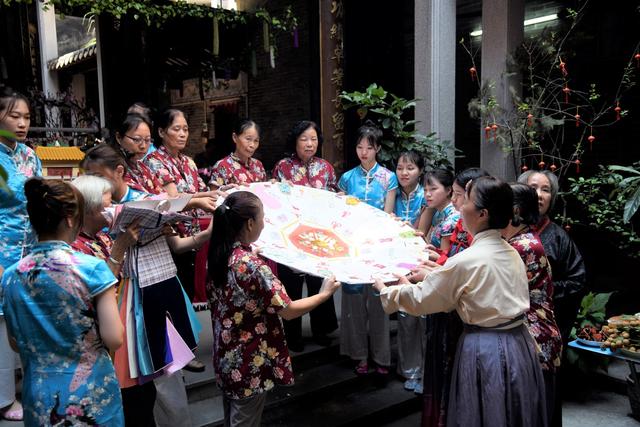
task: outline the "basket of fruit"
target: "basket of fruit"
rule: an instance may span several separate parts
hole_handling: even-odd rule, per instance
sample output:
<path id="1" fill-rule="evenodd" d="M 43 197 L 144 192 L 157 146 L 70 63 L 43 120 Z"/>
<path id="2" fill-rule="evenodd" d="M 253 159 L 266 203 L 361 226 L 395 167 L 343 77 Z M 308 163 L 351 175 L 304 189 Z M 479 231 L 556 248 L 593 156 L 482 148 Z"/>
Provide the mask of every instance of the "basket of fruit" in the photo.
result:
<path id="1" fill-rule="evenodd" d="M 593 347 L 601 347 L 606 337 L 602 330 L 594 326 L 590 325 L 582 328 L 576 334 L 578 342 L 583 345 Z"/>
<path id="2" fill-rule="evenodd" d="M 602 343 L 602 348 L 608 348 L 612 351 L 619 351 L 622 355 L 640 360 L 640 313 L 636 315 L 626 315 L 614 316 L 608 320 L 608 325 L 602 326 L 602 334 L 606 337 Z"/>

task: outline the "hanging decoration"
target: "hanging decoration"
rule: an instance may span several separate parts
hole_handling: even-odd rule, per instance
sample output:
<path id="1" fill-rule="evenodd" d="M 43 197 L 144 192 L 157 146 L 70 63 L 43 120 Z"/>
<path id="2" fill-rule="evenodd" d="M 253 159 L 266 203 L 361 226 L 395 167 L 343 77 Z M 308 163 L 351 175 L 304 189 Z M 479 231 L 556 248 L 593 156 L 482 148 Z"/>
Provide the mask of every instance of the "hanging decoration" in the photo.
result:
<path id="1" fill-rule="evenodd" d="M 533 114 L 529 113 L 527 116 L 527 124 L 529 127 L 533 126 L 533 121 L 534 117 Z"/>
<path id="2" fill-rule="evenodd" d="M 495 122 L 491 127 L 491 128 L 493 132 L 493 142 L 496 143 L 497 143 L 497 136 L 498 126 Z"/>
<path id="3" fill-rule="evenodd" d="M 593 134 L 593 130 L 591 127 L 591 133 L 588 137 L 587 139 L 589 143 L 589 148 L 591 152 L 592 148 L 593 143 L 596 139 L 596 138 Z"/>
<path id="4" fill-rule="evenodd" d="M 469 70 L 469 71 L 471 78 L 472 81 L 477 81 L 477 70 L 474 65 Z"/>
<path id="5" fill-rule="evenodd" d="M 543 159 L 543 156 L 541 156 L 541 160 L 538 165 L 539 166 L 539 170 L 541 170 L 545 169 L 546 164 Z"/>
<path id="6" fill-rule="evenodd" d="M 580 168 L 581 162 L 578 158 L 575 162 L 576 168 L 576 173 L 580 173 Z"/>
<path id="7" fill-rule="evenodd" d="M 269 48 L 270 65 L 272 69 L 275 69 L 275 49 L 273 45 L 272 44 Z"/>
<path id="8" fill-rule="evenodd" d="M 251 73 L 252 77 L 256 77 L 258 73 L 257 72 L 257 60 L 255 48 L 254 50 L 252 47 L 251 52 Z"/>
<path id="9" fill-rule="evenodd" d="M 555 172 L 557 170 L 557 166 L 553 163 L 551 164 L 549 170 L 550 168 L 551 172 Z"/>
<path id="10" fill-rule="evenodd" d="M 215 56 L 219 56 L 219 25 L 218 18 L 214 16 L 213 21 L 213 55 Z"/>
<path id="11" fill-rule="evenodd" d="M 521 165 L 523 166 L 521 168 L 522 172 L 524 172 L 528 171 L 529 168 L 525 165 Z"/>
<path id="12" fill-rule="evenodd" d="M 576 107 L 576 113 L 574 117 L 576 121 L 576 127 L 577 129 L 580 125 L 580 121 L 581 117 L 579 113 L 578 114 L 579 108 L 580 107 Z"/>
<path id="13" fill-rule="evenodd" d="M 635 61 L 636 59 L 636 64 L 637 68 L 640 68 L 640 53 L 636 53 L 634 56 Z"/>
<path id="14" fill-rule="evenodd" d="M 293 38 L 294 48 L 299 48 L 299 34 L 298 29 L 296 26 L 293 30 Z"/>
<path id="15" fill-rule="evenodd" d="M 269 24 L 267 21 L 263 21 L 263 48 L 265 53 L 269 53 L 271 45 Z"/>
<path id="16" fill-rule="evenodd" d="M 616 114 L 616 121 L 619 121 L 621 118 L 621 112 L 622 110 L 620 106 L 619 105 L 619 101 L 616 102 L 616 108 L 615 106 L 614 110 Z"/>
<path id="17" fill-rule="evenodd" d="M 566 84 L 565 82 L 565 87 L 561 90 L 564 92 L 565 98 L 565 103 L 568 104 L 569 102 L 569 94 L 571 90 L 568 86 L 567 82 Z"/>
<path id="18" fill-rule="evenodd" d="M 567 77 L 568 73 L 565 62 L 560 58 L 559 67 L 561 71 L 563 77 Z"/>
<path id="19" fill-rule="evenodd" d="M 487 142 L 491 142 L 490 139 L 490 133 L 492 129 L 490 125 L 487 125 L 485 128 L 485 140 L 486 138 Z"/>

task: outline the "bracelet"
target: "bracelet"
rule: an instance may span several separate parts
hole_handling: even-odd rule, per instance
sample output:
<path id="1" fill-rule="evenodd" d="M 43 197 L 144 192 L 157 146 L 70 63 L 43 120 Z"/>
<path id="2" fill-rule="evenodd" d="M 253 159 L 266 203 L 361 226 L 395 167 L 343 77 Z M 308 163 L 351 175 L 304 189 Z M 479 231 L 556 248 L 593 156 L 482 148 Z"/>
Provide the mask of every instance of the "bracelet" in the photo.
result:
<path id="1" fill-rule="evenodd" d="M 110 257 L 107 259 L 111 262 L 116 265 L 121 265 L 122 263 L 122 261 L 119 261 L 114 258 L 110 256 Z"/>

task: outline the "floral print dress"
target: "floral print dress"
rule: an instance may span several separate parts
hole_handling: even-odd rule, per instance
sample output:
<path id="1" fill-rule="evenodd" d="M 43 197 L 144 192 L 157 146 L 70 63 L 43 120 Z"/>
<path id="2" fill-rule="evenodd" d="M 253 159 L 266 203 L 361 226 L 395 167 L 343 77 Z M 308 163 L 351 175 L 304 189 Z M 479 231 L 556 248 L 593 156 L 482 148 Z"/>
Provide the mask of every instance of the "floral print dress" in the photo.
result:
<path id="1" fill-rule="evenodd" d="M 267 180 L 266 172 L 261 161 L 254 158 L 249 158 L 247 163 L 243 163 L 233 152 L 230 155 L 216 162 L 211 171 L 211 177 L 209 184 L 214 185 L 218 187 L 229 184 L 249 184 L 255 182 L 262 182 Z"/>
<path id="2" fill-rule="evenodd" d="M 130 165 L 124 176 L 125 181 L 129 187 L 139 191 L 141 191 L 153 194 L 161 194 L 165 192 L 163 184 L 160 180 L 146 164 L 142 161 L 136 161 L 134 165 Z"/>
<path id="3" fill-rule="evenodd" d="M 334 167 L 327 161 L 315 156 L 312 157 L 305 163 L 295 155 L 281 160 L 275 165 L 273 172 L 273 178 L 280 180 L 286 180 L 290 181 L 294 184 L 332 191 L 336 190 L 336 177 Z"/>
<path id="4" fill-rule="evenodd" d="M 526 314 L 527 326 L 539 349 L 539 356 L 543 370 L 554 372 L 561 365 L 562 339 L 553 311 L 553 295 L 554 287 L 551 274 L 551 268 L 539 237 L 535 234 L 525 230 L 515 235 L 509 239 L 509 243 L 517 250 L 525 264 L 529 286 L 530 300 L 530 309 Z"/>
<path id="5" fill-rule="evenodd" d="M 263 260 L 252 253 L 250 247 L 236 241 L 229 259 L 228 283 L 223 287 L 219 288 L 210 283 L 209 293 L 212 310 L 212 317 L 214 341 L 214 352 L 213 361 L 217 384 L 229 399 L 240 399 L 250 397 L 270 390 L 275 384 L 290 385 L 294 382 L 290 356 L 286 343 L 281 319 L 277 312 L 289 305 L 291 301 L 282 284 Z"/>
<path id="6" fill-rule="evenodd" d="M 435 213 L 432 220 L 432 225 L 427 241 L 437 248 L 440 248 L 443 237 L 450 237 L 453 233 L 460 218 L 460 215 L 451 202 L 445 208 Z"/>
<path id="7" fill-rule="evenodd" d="M 120 390 L 112 362 L 99 334 L 95 298 L 115 284 L 116 279 L 105 262 L 97 258 L 73 251 L 67 243 L 59 241 L 49 241 L 36 244 L 28 255 L 6 270 L 2 278 L 5 316 L 9 333 L 17 341 L 24 370 L 23 399 L 25 425 L 88 425 L 124 426 L 124 421 Z"/>
<path id="8" fill-rule="evenodd" d="M 181 153 L 176 157 L 171 156 L 164 146 L 162 146 L 152 153 L 145 157 L 144 161 L 148 167 L 158 179 L 163 186 L 173 183 L 175 184 L 179 193 L 193 194 L 199 192 L 207 190 L 206 186 L 200 177 L 196 166 L 193 160 L 189 157 Z"/>

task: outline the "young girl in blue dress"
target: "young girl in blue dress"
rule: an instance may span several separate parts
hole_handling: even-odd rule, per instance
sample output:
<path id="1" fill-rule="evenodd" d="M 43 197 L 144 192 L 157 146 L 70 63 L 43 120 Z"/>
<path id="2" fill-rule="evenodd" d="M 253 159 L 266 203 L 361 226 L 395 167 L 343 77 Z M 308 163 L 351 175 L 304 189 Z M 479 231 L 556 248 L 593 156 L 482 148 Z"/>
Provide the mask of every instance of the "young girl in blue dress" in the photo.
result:
<path id="1" fill-rule="evenodd" d="M 400 311 L 398 317 L 398 373 L 406 379 L 404 386 L 406 390 L 412 390 L 419 394 L 422 393 L 422 374 L 424 362 L 425 342 L 425 318 L 421 316 L 412 316 Z M 399 184 L 396 194 L 395 208 L 394 212 L 397 217 L 416 228 L 422 212 L 426 207 L 425 191 L 420 183 L 424 169 L 424 160 L 416 151 L 408 151 L 400 154 L 397 161 L 396 174 Z"/>
<path id="2" fill-rule="evenodd" d="M 347 355 L 357 363 L 355 371 L 359 374 L 366 374 L 369 370 L 369 352 L 368 337 L 371 345 L 371 358 L 377 367 L 376 371 L 380 374 L 387 374 L 391 362 L 390 353 L 389 318 L 384 312 L 379 298 L 369 286 L 344 284 L 343 287 L 340 341 L 341 354 Z M 341 191 L 390 214 L 394 211 L 398 181 L 394 173 L 378 164 L 376 156 L 380 149 L 380 142 L 382 131 L 368 123 L 358 129 L 358 135 L 356 149 L 361 164 L 355 168 L 346 172 L 339 181 L 338 186 Z"/>

